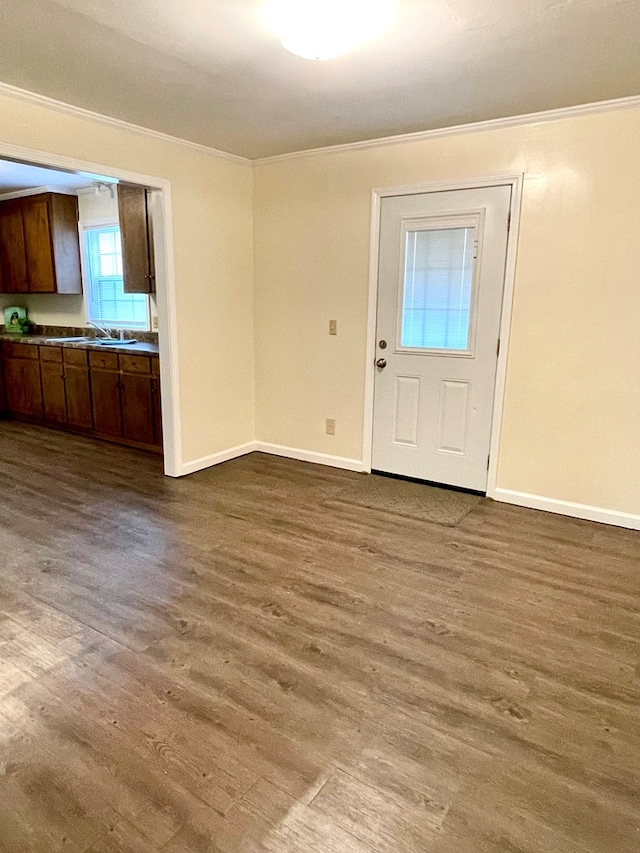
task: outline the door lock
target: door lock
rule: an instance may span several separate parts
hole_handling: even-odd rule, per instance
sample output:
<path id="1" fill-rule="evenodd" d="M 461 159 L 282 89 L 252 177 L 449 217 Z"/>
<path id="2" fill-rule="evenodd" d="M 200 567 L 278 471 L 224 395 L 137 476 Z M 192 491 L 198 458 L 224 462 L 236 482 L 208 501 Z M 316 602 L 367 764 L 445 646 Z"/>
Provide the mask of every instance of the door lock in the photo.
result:
<path id="1" fill-rule="evenodd" d="M 376 362 L 376 366 L 381 369 L 384 369 L 387 365 L 387 360 L 384 358 L 379 358 Z"/>
<path id="2" fill-rule="evenodd" d="M 387 345 L 387 341 L 383 339 L 381 339 L 378 345 L 380 349 L 386 349 Z"/>

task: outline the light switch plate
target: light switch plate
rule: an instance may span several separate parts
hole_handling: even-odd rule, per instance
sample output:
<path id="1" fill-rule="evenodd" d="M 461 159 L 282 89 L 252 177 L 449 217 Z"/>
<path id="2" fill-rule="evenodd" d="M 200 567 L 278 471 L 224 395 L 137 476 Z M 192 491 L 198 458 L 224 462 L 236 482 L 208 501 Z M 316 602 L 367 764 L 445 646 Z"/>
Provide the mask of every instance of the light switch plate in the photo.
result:
<path id="1" fill-rule="evenodd" d="M 337 335 L 337 320 L 334 319 L 329 321 L 329 334 L 332 335 Z"/>

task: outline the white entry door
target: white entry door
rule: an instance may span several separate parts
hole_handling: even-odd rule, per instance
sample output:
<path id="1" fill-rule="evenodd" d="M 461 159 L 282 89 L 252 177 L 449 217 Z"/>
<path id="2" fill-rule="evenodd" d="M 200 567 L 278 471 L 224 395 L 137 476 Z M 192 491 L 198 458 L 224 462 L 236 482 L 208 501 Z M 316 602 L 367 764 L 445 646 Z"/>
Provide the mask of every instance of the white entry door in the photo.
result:
<path id="1" fill-rule="evenodd" d="M 372 468 L 381 471 L 485 492 L 486 488 L 511 197 L 511 186 L 492 187 L 388 197 L 382 199 L 381 211 Z"/>

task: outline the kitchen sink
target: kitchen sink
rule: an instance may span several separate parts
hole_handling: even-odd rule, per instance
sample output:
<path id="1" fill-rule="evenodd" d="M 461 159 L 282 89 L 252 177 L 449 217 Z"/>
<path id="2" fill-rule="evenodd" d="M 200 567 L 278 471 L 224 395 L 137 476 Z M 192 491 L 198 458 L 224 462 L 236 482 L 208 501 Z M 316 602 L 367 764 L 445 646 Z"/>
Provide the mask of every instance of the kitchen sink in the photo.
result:
<path id="1" fill-rule="evenodd" d="M 84 336 L 70 336 L 68 337 L 53 337 L 45 339 L 47 343 L 91 343 L 95 342 L 95 339 L 90 337 Z"/>
<path id="2" fill-rule="evenodd" d="M 68 337 L 53 337 L 44 339 L 46 343 L 83 343 L 91 345 L 116 346 L 123 346 L 136 345 L 137 339 L 129 339 L 97 338 L 85 336 L 70 336 Z"/>

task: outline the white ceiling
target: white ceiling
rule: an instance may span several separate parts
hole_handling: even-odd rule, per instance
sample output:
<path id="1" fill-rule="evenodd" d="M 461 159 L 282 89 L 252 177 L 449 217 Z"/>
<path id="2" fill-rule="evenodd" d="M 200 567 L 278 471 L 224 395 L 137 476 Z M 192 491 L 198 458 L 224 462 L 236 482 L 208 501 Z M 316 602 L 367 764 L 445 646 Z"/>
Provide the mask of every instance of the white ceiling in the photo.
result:
<path id="1" fill-rule="evenodd" d="M 104 182 L 113 180 L 101 176 L 57 171 L 46 167 L 34 166 L 9 160 L 0 160 L 0 197 L 37 188 L 72 194 L 81 189 L 95 186 L 97 182 Z"/>
<path id="2" fill-rule="evenodd" d="M 324 63 L 303 60 L 285 52 L 257 18 L 258 0 L 2 0 L 2 49 L 0 53 L 0 80 L 68 103 L 249 158 L 428 129 L 640 94 L 640 1 L 629 0 L 397 0 L 399 11 L 394 28 L 376 43 L 343 58 Z"/>

